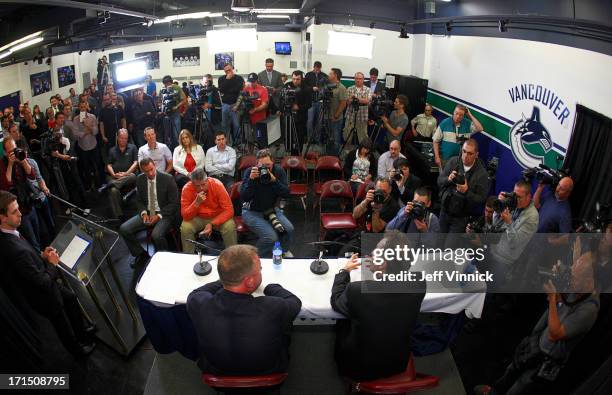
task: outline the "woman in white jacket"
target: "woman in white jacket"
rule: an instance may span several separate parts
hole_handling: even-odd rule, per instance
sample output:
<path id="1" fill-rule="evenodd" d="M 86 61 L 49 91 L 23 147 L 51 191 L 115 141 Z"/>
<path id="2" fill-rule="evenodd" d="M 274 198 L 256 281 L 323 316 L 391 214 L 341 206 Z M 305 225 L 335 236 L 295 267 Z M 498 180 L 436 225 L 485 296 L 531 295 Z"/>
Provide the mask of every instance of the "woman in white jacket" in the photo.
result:
<path id="1" fill-rule="evenodd" d="M 203 148 L 195 142 L 191 133 L 188 130 L 184 129 L 180 132 L 179 137 L 180 145 L 175 148 L 173 154 L 173 166 L 176 173 L 175 179 L 180 192 L 185 184 L 189 181 L 189 177 L 192 171 L 198 168 L 204 168 L 205 164 L 205 154 Z"/>

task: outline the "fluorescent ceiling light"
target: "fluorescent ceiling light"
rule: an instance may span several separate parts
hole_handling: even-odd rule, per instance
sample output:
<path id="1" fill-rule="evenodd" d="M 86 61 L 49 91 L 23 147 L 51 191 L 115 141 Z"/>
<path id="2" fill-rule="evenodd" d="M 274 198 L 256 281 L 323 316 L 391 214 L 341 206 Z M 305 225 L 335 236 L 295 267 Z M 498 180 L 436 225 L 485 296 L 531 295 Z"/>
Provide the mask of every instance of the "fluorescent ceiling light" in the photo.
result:
<path id="1" fill-rule="evenodd" d="M 9 49 L 10 52 L 15 52 L 25 48 L 43 41 L 43 37 L 39 37 L 32 39 L 21 43 L 14 46 Z"/>
<path id="2" fill-rule="evenodd" d="M 135 61 L 130 61 L 120 64 L 116 64 L 115 71 L 115 77 L 118 82 L 122 82 L 134 80 L 145 77 L 147 73 L 147 62 L 144 60 L 137 60 Z"/>
<path id="3" fill-rule="evenodd" d="M 231 6 L 231 10 L 238 12 L 246 12 L 251 11 L 254 7 L 254 1 L 252 0 L 232 0 Z"/>
<path id="4" fill-rule="evenodd" d="M 257 14 L 257 18 L 260 19 L 289 19 L 289 15 L 277 14 Z"/>
<path id="5" fill-rule="evenodd" d="M 375 36 L 364 34 L 329 31 L 327 54 L 334 55 L 357 57 L 370 59 L 372 58 L 373 46 Z"/>
<path id="6" fill-rule="evenodd" d="M 39 32 L 33 33 L 31 34 L 14 41 L 1 47 L 0 46 L 0 51 L 1 51 L 14 46 L 18 44 L 36 37 L 40 36 L 42 33 L 42 31 L 37 31 Z"/>
<path id="7" fill-rule="evenodd" d="M 261 9 L 253 9 L 252 11 L 253 13 L 274 14 L 297 14 L 301 11 L 298 9 L 290 9 L 270 8 L 265 8 Z"/>
<path id="8" fill-rule="evenodd" d="M 0 59 L 2 59 L 10 55 L 11 53 L 11 51 L 9 50 L 7 50 L 1 53 L 0 54 Z"/>
<path id="9" fill-rule="evenodd" d="M 206 34 L 209 50 L 209 54 L 213 54 L 222 52 L 255 51 L 257 50 L 257 32 L 255 28 L 229 28 L 231 29 L 208 30 Z"/>
<path id="10" fill-rule="evenodd" d="M 159 19 L 152 21 L 157 24 L 160 23 L 168 23 L 176 20 L 189 19 L 201 19 L 207 17 L 221 17 L 222 13 L 199 12 L 197 13 L 191 13 L 185 14 L 171 15 L 167 16 L 162 19 Z M 143 25 L 147 25 L 144 22 Z"/>

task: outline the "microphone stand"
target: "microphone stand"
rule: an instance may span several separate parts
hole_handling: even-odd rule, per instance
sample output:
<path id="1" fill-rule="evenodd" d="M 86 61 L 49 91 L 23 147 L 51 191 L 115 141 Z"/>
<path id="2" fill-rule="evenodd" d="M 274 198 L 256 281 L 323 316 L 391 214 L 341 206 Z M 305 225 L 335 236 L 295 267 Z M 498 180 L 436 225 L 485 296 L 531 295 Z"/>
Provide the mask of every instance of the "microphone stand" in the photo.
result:
<path id="1" fill-rule="evenodd" d="M 205 276 L 211 273 L 212 269 L 211 264 L 207 261 L 202 261 L 202 253 L 207 247 L 218 252 L 222 252 L 220 250 L 209 247 L 203 244 L 191 239 L 187 239 L 186 241 L 193 244 L 198 254 L 198 260 L 193 268 L 194 273 L 199 276 Z"/>
<path id="2" fill-rule="evenodd" d="M 52 193 L 49 193 L 49 197 L 51 197 L 57 200 L 65 205 L 69 207 L 66 213 L 66 216 L 58 215 L 58 217 L 63 218 L 69 218 L 73 214 L 77 214 L 84 217 L 91 219 L 89 220 L 98 224 L 111 223 L 115 223 L 119 221 L 118 219 L 112 219 L 106 218 L 96 215 L 92 213 L 87 209 L 83 209 L 68 201 Z"/>
<path id="3" fill-rule="evenodd" d="M 310 267 L 310 271 L 314 274 L 318 275 L 322 275 L 328 272 L 329 268 L 329 266 L 327 262 L 321 259 L 323 255 L 325 248 L 322 248 L 319 253 L 319 257 L 313 261 L 311 263 Z"/>

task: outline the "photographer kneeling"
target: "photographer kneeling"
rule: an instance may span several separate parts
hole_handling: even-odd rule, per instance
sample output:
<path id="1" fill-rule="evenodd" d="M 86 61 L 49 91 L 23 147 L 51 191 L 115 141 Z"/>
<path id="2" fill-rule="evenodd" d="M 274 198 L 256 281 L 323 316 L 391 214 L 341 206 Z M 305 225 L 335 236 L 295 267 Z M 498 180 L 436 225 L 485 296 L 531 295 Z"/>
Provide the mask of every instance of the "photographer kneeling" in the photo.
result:
<path id="1" fill-rule="evenodd" d="M 392 188 L 390 179 L 386 177 L 377 177 L 375 188 L 369 189 L 364 200 L 353 209 L 353 217 L 356 221 L 365 216 L 366 226 L 366 230 L 370 232 L 377 233 L 384 232 L 387 223 L 392 220 L 395 214 L 400 208 L 396 198 L 395 200 L 391 194 Z"/>
<path id="2" fill-rule="evenodd" d="M 259 255 L 263 257 L 271 256 L 272 249 L 276 241 L 280 240 L 282 249 L 287 257 L 291 257 L 290 248 L 293 236 L 294 227 L 280 208 L 276 206 L 278 198 L 289 197 L 289 190 L 286 173 L 280 166 L 274 164 L 271 154 L 267 148 L 257 152 L 258 166 L 245 170 L 239 196 L 243 202 L 242 215 L 243 220 L 250 230 L 258 236 L 257 246 Z"/>

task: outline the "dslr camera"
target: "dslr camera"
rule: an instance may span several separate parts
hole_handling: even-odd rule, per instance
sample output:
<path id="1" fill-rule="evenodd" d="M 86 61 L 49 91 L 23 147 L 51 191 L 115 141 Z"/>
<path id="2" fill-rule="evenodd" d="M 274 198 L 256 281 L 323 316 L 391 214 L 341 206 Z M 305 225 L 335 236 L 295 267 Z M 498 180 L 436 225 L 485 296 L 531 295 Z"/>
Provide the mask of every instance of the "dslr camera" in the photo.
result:
<path id="1" fill-rule="evenodd" d="M 466 181 L 466 178 L 464 173 L 459 172 L 458 171 L 453 180 L 453 183 L 456 185 L 464 185 Z"/>
<path id="2" fill-rule="evenodd" d="M 412 206 L 413 206 L 411 210 L 408 214 L 408 218 L 413 220 L 416 219 L 421 221 L 425 221 L 424 220 L 427 214 L 427 208 L 424 203 L 417 201 L 412 201 Z"/>
<path id="3" fill-rule="evenodd" d="M 258 166 L 259 176 L 260 183 L 267 184 L 271 182 L 271 177 L 270 170 L 265 166 Z"/>
<path id="4" fill-rule="evenodd" d="M 498 214 L 502 212 L 507 208 L 512 212 L 517 206 L 517 197 L 516 193 L 512 192 L 508 193 L 509 192 L 502 192 L 503 199 L 496 199 L 493 203 L 493 207 L 494 211 Z"/>
<path id="5" fill-rule="evenodd" d="M 352 107 L 353 111 L 358 111 L 360 106 L 359 98 L 353 97 L 350 104 Z"/>
<path id="6" fill-rule="evenodd" d="M 385 195 L 383 191 L 378 189 L 374 191 L 373 200 L 374 203 L 379 204 L 383 204 L 385 200 Z"/>
<path id="7" fill-rule="evenodd" d="M 20 148 L 15 148 L 13 152 L 17 160 L 21 161 L 25 160 L 27 155 L 26 154 L 25 150 L 24 150 Z"/>

